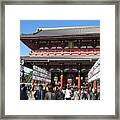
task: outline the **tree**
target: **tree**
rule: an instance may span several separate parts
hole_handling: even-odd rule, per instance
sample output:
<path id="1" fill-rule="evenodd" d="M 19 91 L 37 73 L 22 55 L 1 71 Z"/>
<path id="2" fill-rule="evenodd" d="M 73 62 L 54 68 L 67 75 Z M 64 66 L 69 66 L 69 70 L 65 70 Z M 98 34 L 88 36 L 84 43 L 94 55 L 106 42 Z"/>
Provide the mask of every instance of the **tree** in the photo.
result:
<path id="1" fill-rule="evenodd" d="M 24 76 L 26 84 L 27 83 L 31 83 L 32 81 L 32 79 L 33 71 L 29 71 L 31 72 L 25 74 Z"/>

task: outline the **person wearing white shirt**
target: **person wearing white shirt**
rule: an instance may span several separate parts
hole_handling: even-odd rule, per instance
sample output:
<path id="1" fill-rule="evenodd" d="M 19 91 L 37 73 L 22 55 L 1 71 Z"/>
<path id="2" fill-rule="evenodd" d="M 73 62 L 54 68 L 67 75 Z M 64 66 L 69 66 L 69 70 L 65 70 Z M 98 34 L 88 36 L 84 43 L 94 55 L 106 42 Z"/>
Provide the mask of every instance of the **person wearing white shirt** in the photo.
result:
<path id="1" fill-rule="evenodd" d="M 67 88 L 65 92 L 65 99 L 67 100 L 71 100 L 71 92 L 70 88 Z"/>

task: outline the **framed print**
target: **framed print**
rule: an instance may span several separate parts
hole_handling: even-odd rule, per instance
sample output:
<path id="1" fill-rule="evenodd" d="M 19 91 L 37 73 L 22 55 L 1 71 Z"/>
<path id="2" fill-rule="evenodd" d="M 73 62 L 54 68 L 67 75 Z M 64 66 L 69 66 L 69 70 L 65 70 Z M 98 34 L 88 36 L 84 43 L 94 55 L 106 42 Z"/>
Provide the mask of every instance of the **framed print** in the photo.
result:
<path id="1" fill-rule="evenodd" d="M 119 80 L 119 7 L 119 2 L 117 1 L 78 1 L 30 1 L 23 1 L 10 2 L 4 1 L 1 4 L 2 13 L 1 11 L 1 95 L 1 112 L 0 114 L 2 119 L 75 119 L 119 119 Z"/>

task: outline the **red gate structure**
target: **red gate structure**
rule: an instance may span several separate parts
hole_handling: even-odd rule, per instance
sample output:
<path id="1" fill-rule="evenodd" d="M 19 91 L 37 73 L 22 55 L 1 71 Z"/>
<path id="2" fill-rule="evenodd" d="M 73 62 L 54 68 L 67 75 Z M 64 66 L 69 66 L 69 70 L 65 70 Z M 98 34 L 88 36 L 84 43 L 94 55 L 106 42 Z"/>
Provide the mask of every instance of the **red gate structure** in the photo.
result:
<path id="1" fill-rule="evenodd" d="M 68 83 L 68 79 L 74 81 L 70 84 L 72 85 L 76 85 L 79 89 L 85 84 L 82 84 L 86 81 L 88 73 L 91 68 L 98 59 L 99 59 L 100 55 L 100 30 L 99 26 L 76 26 L 78 27 L 73 27 L 53 28 L 41 28 L 37 29 L 37 32 L 29 34 L 21 34 L 20 36 L 20 40 L 31 49 L 29 56 L 21 56 L 21 60 L 22 58 L 24 60 L 24 64 L 26 67 L 33 68 L 34 65 L 39 66 L 37 67 L 43 68 L 50 72 L 51 72 L 51 82 L 52 84 L 56 84 L 56 83 L 60 84 L 62 88 L 66 86 Z M 72 74 L 72 78 L 70 75 L 68 74 Z M 54 79 L 55 80 L 57 81 L 55 83 Z M 57 76 L 56 78 L 54 77 Z"/>

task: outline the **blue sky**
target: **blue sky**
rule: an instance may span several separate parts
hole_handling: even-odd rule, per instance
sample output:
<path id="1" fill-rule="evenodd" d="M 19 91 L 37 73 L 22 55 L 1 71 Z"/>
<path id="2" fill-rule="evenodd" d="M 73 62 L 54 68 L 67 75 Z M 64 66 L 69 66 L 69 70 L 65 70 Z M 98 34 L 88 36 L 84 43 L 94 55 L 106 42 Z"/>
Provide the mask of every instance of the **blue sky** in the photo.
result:
<path id="1" fill-rule="evenodd" d="M 100 26 L 100 21 L 98 20 L 21 20 L 20 23 L 20 34 L 30 34 L 34 32 L 35 32 L 36 28 L 51 28 L 60 27 L 64 27 L 79 26 Z M 21 42 L 20 43 L 20 55 L 22 56 L 29 55 L 30 49 L 25 45 Z"/>

